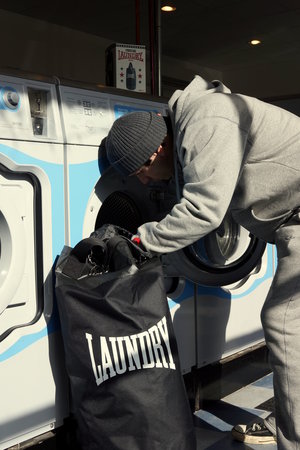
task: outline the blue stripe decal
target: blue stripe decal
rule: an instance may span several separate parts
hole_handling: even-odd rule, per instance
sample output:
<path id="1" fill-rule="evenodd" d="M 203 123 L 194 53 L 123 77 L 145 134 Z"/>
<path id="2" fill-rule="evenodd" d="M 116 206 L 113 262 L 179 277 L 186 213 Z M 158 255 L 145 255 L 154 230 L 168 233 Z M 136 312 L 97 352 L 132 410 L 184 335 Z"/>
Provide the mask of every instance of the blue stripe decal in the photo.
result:
<path id="1" fill-rule="evenodd" d="M 69 165 L 70 207 L 71 240 L 71 245 L 72 247 L 78 243 L 82 239 L 83 223 L 86 209 L 89 198 L 100 176 L 98 164 L 98 159 L 87 163 L 73 164 Z"/>
<path id="2" fill-rule="evenodd" d="M 14 344 L 8 349 L 1 354 L 0 355 L 0 363 L 12 357 L 21 352 L 30 346 L 46 336 L 51 334 L 59 330 L 59 321 L 57 315 L 57 309 L 54 307 L 54 311 L 49 322 L 47 326 L 38 332 L 23 336 Z"/>
<path id="3" fill-rule="evenodd" d="M 237 295 L 234 294 L 230 296 L 233 299 L 238 299 L 244 297 L 254 291 L 254 290 L 258 288 L 258 286 L 267 280 L 273 277 L 273 256 L 272 245 L 268 244 L 267 247 L 267 265 L 266 272 L 263 277 L 259 278 L 255 278 L 255 280 L 253 284 L 249 287 L 249 289 L 242 293 Z"/>
<path id="4" fill-rule="evenodd" d="M 1 354 L 0 355 L 0 362 L 2 362 L 12 357 L 23 350 L 44 337 L 47 335 L 47 328 L 44 328 L 44 329 L 37 333 L 21 337 L 18 341 L 7 350 Z"/>
<path id="5" fill-rule="evenodd" d="M 125 114 L 127 114 L 131 112 L 142 111 L 150 111 L 158 113 L 159 112 L 155 109 L 147 108 L 140 107 L 134 107 L 126 105 L 122 105 L 116 104 L 114 107 L 115 118 L 117 119 L 118 118 Z"/>

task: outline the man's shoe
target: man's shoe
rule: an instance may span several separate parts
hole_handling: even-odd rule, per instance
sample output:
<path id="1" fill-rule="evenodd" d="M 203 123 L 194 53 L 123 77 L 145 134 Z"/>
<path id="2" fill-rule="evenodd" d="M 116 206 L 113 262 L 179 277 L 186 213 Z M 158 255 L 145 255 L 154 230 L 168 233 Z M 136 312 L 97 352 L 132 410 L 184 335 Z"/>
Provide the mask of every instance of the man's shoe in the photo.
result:
<path id="1" fill-rule="evenodd" d="M 235 426 L 232 430 L 232 437 L 236 440 L 244 443 L 255 444 L 276 444 L 276 438 L 271 432 L 265 425 L 263 420 L 258 420 L 255 422 L 253 422 L 247 425 L 241 424 Z"/>

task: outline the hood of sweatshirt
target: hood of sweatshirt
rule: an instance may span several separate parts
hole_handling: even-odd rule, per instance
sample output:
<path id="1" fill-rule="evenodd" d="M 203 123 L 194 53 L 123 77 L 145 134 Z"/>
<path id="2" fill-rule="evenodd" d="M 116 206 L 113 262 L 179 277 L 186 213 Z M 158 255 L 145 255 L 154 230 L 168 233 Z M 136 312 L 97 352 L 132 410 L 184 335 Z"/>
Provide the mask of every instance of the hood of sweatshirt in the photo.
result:
<path id="1" fill-rule="evenodd" d="M 221 81 L 217 80 L 211 81 L 212 82 L 207 81 L 198 75 L 196 75 L 192 82 L 183 90 L 176 90 L 170 99 L 168 104 L 171 112 L 175 112 L 174 111 L 176 107 L 176 113 L 180 115 L 184 109 L 187 100 L 196 93 L 198 97 L 201 95 L 205 96 L 212 93 L 231 93 L 230 89 L 225 86 Z"/>

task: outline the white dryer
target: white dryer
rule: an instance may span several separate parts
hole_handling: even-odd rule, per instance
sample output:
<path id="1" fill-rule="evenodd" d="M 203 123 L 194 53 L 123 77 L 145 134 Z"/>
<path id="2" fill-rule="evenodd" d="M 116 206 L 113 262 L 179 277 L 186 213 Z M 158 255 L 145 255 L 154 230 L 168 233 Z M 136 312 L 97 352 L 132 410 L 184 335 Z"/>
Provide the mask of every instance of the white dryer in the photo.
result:
<path id="1" fill-rule="evenodd" d="M 163 258 L 170 308 L 178 343 L 183 373 L 188 373 L 194 365 L 199 367 L 219 360 L 263 341 L 263 334 L 260 321 L 260 311 L 273 276 L 273 266 L 272 249 L 254 238 L 227 217 L 221 228 L 191 247 Z M 164 114 L 167 105 L 161 99 L 114 90 L 92 90 L 59 86 L 64 126 L 66 132 L 69 200 L 70 243 L 73 247 L 77 242 L 105 223 L 114 223 L 134 232 L 141 223 L 162 218 L 176 201 L 175 186 L 171 183 L 155 183 L 145 186 L 133 177 L 123 178 L 110 167 L 104 155 L 98 154 L 100 142 L 107 134 L 114 120 L 122 114 L 137 110 L 153 110 Z"/>
<path id="2" fill-rule="evenodd" d="M 54 84 L 0 75 L 0 381 L 0 396 L 1 400 L 0 417 L 0 449 L 5 449 L 47 432 L 62 424 L 68 413 L 67 387 L 62 356 L 58 319 L 53 301 L 52 270 L 54 260 L 63 247 L 65 231 L 64 220 L 64 172 L 62 135 L 59 118 L 59 112 Z"/>

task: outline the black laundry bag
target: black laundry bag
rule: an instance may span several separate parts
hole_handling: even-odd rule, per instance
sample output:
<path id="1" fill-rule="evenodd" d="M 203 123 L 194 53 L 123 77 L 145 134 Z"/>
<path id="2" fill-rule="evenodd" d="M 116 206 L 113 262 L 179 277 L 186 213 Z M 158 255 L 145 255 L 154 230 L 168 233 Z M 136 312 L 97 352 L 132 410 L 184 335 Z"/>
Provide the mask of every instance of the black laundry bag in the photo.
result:
<path id="1" fill-rule="evenodd" d="M 83 450 L 196 450 L 196 443 L 192 417 L 181 373 L 176 342 L 166 296 L 162 269 L 159 258 L 151 257 L 130 240 L 130 234 L 116 226 L 108 225 L 101 228 L 89 238 L 83 240 L 72 249 L 68 247 L 62 252 L 56 267 L 56 293 L 65 350 L 66 366 L 70 381 L 72 406 L 79 432 L 79 441 Z"/>

